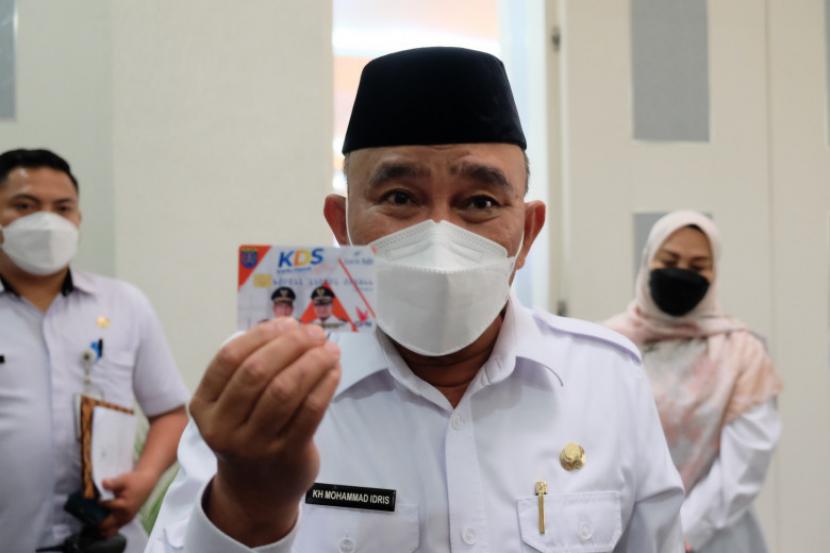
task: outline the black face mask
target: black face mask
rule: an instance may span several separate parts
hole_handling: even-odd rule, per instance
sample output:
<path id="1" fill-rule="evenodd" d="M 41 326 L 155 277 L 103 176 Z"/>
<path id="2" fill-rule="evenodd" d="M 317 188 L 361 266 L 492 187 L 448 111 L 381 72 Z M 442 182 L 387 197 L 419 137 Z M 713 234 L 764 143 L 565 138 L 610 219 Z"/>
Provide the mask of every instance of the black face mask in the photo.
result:
<path id="1" fill-rule="evenodd" d="M 695 271 L 675 268 L 653 269 L 650 274 L 649 283 L 650 292 L 655 303 L 662 311 L 670 315 L 677 317 L 687 314 L 697 306 L 706 294 L 710 285 L 708 280 Z"/>

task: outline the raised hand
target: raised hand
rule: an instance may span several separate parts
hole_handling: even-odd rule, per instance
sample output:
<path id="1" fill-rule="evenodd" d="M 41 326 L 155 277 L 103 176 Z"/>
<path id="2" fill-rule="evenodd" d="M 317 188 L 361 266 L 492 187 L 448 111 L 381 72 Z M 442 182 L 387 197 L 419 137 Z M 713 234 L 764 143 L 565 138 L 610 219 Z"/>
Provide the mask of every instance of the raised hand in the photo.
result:
<path id="1" fill-rule="evenodd" d="M 300 499 L 313 483 L 319 469 L 319 455 L 313 443 L 313 436 L 335 392 L 340 377 L 339 348 L 326 340 L 322 329 L 314 325 L 301 325 L 292 319 L 284 318 L 259 325 L 225 345 L 211 362 L 190 404 L 190 412 L 204 440 L 217 456 L 217 474 L 207 492 L 205 507 L 207 515 L 218 528 L 235 539 L 251 547 L 274 542 L 289 532 L 295 523 Z"/>

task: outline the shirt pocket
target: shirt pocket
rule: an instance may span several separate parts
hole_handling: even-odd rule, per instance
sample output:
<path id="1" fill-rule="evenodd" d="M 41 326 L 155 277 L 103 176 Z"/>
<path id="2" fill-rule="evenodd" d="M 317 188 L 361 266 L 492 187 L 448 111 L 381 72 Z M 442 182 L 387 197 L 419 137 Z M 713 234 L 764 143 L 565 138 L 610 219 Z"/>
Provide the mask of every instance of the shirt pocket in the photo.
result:
<path id="1" fill-rule="evenodd" d="M 621 506 L 619 491 L 598 491 L 563 494 L 559 495 L 549 494 L 545 496 L 544 504 L 545 524 L 545 534 L 540 533 L 539 522 L 539 501 L 537 497 L 519 499 L 517 505 L 522 541 L 534 550 L 544 553 L 601 553 L 612 552 L 622 534 Z"/>
<path id="2" fill-rule="evenodd" d="M 114 367 L 121 370 L 127 370 L 131 372 L 134 365 L 136 356 L 134 351 L 125 349 L 115 349 L 112 351 L 105 351 L 100 361 L 105 367 Z"/>
<path id="3" fill-rule="evenodd" d="M 417 505 L 397 502 L 395 512 L 388 512 L 304 504 L 300 520 L 300 528 L 294 547 L 295 551 L 312 551 L 316 553 L 413 553 L 419 546 L 419 522 Z"/>
<path id="4" fill-rule="evenodd" d="M 126 407 L 133 407 L 133 374 L 136 357 L 135 352 L 130 350 L 113 348 L 108 351 L 105 347 L 103 356 L 92 366 L 91 375 L 93 384 L 103 395 L 105 400 L 120 404 Z"/>

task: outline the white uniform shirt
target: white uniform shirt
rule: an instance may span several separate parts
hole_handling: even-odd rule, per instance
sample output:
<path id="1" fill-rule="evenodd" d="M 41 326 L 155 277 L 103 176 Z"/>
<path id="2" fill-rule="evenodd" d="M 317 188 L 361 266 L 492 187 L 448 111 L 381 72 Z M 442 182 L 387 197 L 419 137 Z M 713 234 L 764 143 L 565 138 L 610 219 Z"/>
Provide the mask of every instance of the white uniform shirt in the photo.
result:
<path id="1" fill-rule="evenodd" d="M 372 334 L 342 334 L 334 337 L 341 345 L 343 374 L 339 388 L 314 440 L 321 453 L 321 469 L 316 482 L 396 490 L 395 512 L 302 504 L 299 522 L 286 538 L 256 551 L 314 553 L 327 551 L 376 553 L 517 552 L 580 552 L 677 553 L 683 551 L 679 517 L 683 494 L 681 481 L 671 461 L 651 393 L 635 347 L 624 338 L 600 326 L 524 309 L 511 299 L 495 348 L 455 410 L 440 392 L 413 374 L 386 338 Z M 199 499 L 216 469 L 215 459 L 191 422 L 178 449 L 182 470 L 169 490 L 148 546 L 148 552 L 234 553 L 251 551 L 218 530 L 205 516 Z M 583 445 L 587 461 L 581 470 L 567 472 L 560 463 L 559 454 L 569 441 Z M 543 479 L 550 487 L 545 499 L 546 534 L 540 534 L 534 484 Z"/>
<path id="2" fill-rule="evenodd" d="M 705 475 L 689 490 L 681 511 L 681 519 L 686 540 L 696 553 L 763 553 L 767 551 L 761 530 L 752 508 L 752 504 L 762 488 L 781 430 L 780 418 L 773 399 L 741 414 L 723 428 L 720 432 L 718 453 Z M 666 340 L 655 344 L 645 350 L 644 356 L 646 373 L 659 379 L 661 374 L 691 366 L 700 355 L 705 355 L 706 340 Z M 683 450 L 671 453 L 683 457 Z"/>
<path id="3" fill-rule="evenodd" d="M 153 309 L 143 294 L 130 284 L 73 270 L 62 289 L 45 314 L 0 283 L 0 457 L 0 547 L 4 553 L 32 553 L 38 547 L 55 545 L 80 528 L 80 523 L 62 509 L 68 494 L 81 490 L 80 445 L 76 437 L 74 396 L 82 392 L 84 371 L 82 354 L 94 342 L 103 341 L 103 355 L 90 369 L 93 387 L 108 400 L 131 408 L 136 401 L 147 416 L 154 416 L 181 406 L 188 397 Z M 123 531 L 131 541 L 128 551 L 140 551 L 145 538 L 136 520 Z"/>
<path id="4" fill-rule="evenodd" d="M 721 434 L 719 454 L 706 475 L 690 490 L 681 510 L 681 518 L 686 538 L 696 553 L 765 553 L 767 549 L 760 526 L 752 508 L 753 502 L 762 489 L 766 474 L 781 432 L 781 421 L 775 406 L 775 400 L 771 400 L 744 413 L 725 426 Z"/>

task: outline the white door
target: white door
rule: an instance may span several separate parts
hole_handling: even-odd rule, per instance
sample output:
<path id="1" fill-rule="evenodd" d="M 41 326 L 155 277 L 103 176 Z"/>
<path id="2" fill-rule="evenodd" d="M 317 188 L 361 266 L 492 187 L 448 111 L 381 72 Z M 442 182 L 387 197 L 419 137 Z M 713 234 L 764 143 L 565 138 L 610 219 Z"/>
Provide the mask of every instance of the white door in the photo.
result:
<path id="1" fill-rule="evenodd" d="M 566 302 L 569 315 L 598 321 L 623 310 L 633 296 L 636 214 L 695 208 L 714 216 L 724 239 L 719 285 L 722 305 L 767 338 L 786 387 L 780 405 L 786 432 L 758 506 L 770 550 L 783 552 L 828 550 L 830 539 L 826 526 L 830 518 L 830 411 L 828 407 L 828 267 L 827 218 L 830 211 L 830 157 L 827 149 L 824 14 L 822 0 L 740 0 L 702 2 L 706 12 L 703 49 L 680 61 L 687 63 L 707 62 L 708 138 L 696 141 L 668 136 L 650 140 L 635 140 L 634 105 L 644 106 L 634 94 L 632 28 L 642 30 L 642 20 L 632 21 L 632 0 L 559 0 L 550 18 L 561 28 L 562 46 L 558 60 L 561 101 L 555 106 L 562 126 L 551 134 L 561 133 L 561 178 L 551 188 L 553 224 L 561 238 L 553 253 L 557 296 Z M 691 32 L 701 32 L 698 20 Z"/>

